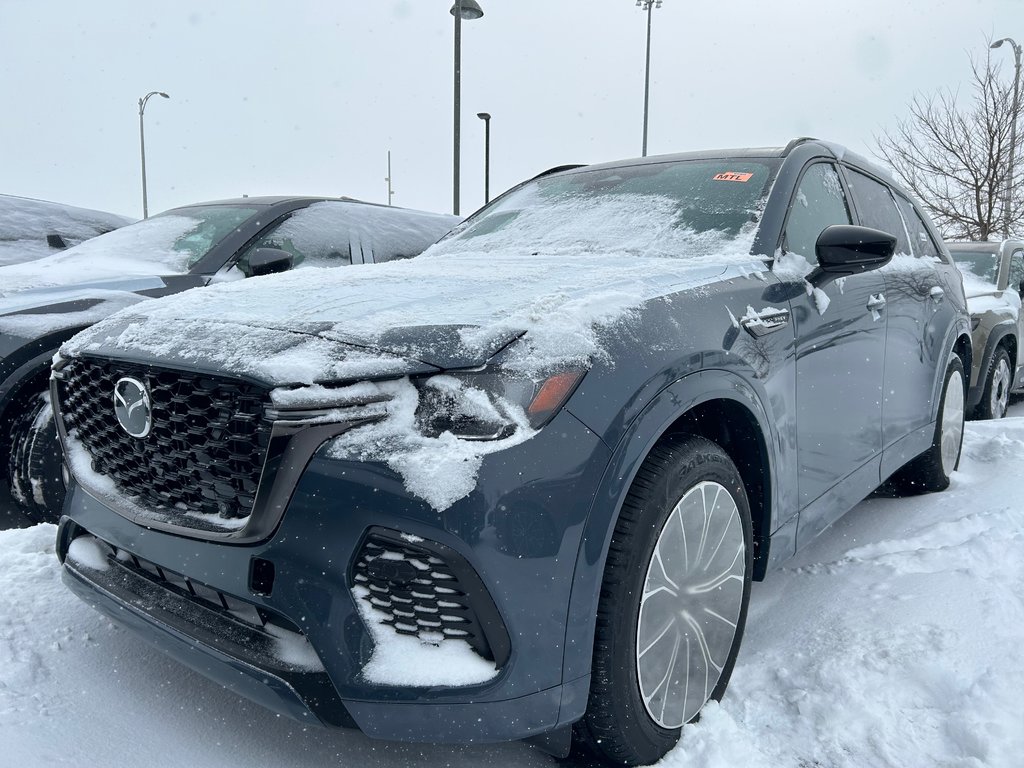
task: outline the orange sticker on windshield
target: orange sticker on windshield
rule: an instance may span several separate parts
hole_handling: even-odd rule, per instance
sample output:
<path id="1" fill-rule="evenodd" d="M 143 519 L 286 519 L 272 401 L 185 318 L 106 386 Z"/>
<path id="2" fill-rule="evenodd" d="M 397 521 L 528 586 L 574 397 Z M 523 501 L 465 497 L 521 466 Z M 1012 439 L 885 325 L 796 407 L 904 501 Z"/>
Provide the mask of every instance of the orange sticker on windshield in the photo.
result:
<path id="1" fill-rule="evenodd" d="M 720 181 L 724 181 L 747 182 L 753 175 L 753 173 L 746 173 L 724 172 L 718 174 L 713 177 L 713 180 Z"/>

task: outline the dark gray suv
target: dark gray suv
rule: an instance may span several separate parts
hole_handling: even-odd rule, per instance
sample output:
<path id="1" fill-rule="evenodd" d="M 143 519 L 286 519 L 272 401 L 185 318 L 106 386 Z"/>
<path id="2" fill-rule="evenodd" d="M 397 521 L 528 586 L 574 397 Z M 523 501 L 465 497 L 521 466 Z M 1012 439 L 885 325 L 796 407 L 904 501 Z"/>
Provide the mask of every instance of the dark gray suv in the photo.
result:
<path id="1" fill-rule="evenodd" d="M 652 763 L 667 752 L 708 700 L 722 698 L 739 650 L 751 586 L 885 481 L 909 493 L 944 489 L 959 460 L 971 342 L 961 278 L 926 215 L 883 171 L 834 145 L 802 138 L 783 148 L 681 154 L 556 171 L 512 189 L 415 260 L 340 273 L 301 271 L 138 304 L 66 343 L 54 368 L 53 391 L 72 476 L 57 544 L 66 582 L 77 594 L 216 681 L 298 720 L 358 728 L 377 739 L 481 743 L 532 737 L 557 755 L 575 749 L 615 763 Z"/>

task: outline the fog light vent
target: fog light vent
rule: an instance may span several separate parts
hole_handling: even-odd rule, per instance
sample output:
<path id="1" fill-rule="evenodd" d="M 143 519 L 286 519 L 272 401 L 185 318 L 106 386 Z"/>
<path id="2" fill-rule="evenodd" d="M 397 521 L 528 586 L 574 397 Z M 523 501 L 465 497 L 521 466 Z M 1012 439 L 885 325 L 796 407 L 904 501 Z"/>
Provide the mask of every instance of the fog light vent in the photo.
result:
<path id="1" fill-rule="evenodd" d="M 365 600 L 376 610 L 388 616 L 383 622 L 399 634 L 415 636 L 426 642 L 439 643 L 449 639 L 464 640 L 481 656 L 501 666 L 507 661 L 510 651 L 508 634 L 491 598 L 475 570 L 454 550 L 437 542 L 427 541 L 382 528 L 373 528 L 366 537 L 353 565 L 352 584 L 366 588 Z"/>

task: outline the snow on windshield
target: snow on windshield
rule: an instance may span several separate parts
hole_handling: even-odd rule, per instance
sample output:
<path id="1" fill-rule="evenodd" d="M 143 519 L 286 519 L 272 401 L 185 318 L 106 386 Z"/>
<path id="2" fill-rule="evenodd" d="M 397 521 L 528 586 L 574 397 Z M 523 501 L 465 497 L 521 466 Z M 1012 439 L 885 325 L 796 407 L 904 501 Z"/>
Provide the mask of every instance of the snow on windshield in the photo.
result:
<path id="1" fill-rule="evenodd" d="M 990 292 L 995 290 L 998 283 L 999 263 L 999 257 L 997 253 L 970 251 L 951 251 L 954 261 L 964 277 L 965 290 L 969 293 L 976 293 L 984 291 Z"/>
<path id="2" fill-rule="evenodd" d="M 362 261 L 386 262 L 398 258 L 409 258 L 418 254 L 459 222 L 459 217 L 339 201 L 324 201 L 310 206 L 295 213 L 273 232 L 262 245 L 282 248 L 297 255 L 296 263 L 305 266 L 334 266 Z"/>
<path id="3" fill-rule="evenodd" d="M 538 255 L 577 254 L 583 252 L 611 253 L 626 257 L 640 255 L 647 257 L 701 257 L 719 253 L 724 248 L 729 248 L 736 235 L 716 228 L 699 232 L 688 226 L 680 226 L 678 200 L 659 195 L 623 194 L 612 197 L 591 197 L 568 195 L 539 205 L 509 210 L 499 209 L 434 247 L 437 251 L 449 253 L 501 253 L 512 247 Z M 754 229 L 750 225 L 743 239 L 748 249 Z"/>
<path id="4" fill-rule="evenodd" d="M 31 262 L 0 267 L 0 297 L 21 290 L 61 286 L 88 281 L 105 280 L 134 276 L 180 274 L 187 271 L 190 252 L 176 249 L 175 244 L 183 237 L 197 229 L 201 222 L 195 218 L 178 215 L 167 215 L 149 219 L 114 231 L 87 241 L 77 246 Z"/>
<path id="5" fill-rule="evenodd" d="M 4 195 L 0 195 L 0 266 L 29 261 L 53 254 L 55 250 L 48 245 L 46 238 L 52 234 L 60 235 L 67 245 L 71 246 L 131 223 L 133 219 L 113 214 L 50 202 Z"/>

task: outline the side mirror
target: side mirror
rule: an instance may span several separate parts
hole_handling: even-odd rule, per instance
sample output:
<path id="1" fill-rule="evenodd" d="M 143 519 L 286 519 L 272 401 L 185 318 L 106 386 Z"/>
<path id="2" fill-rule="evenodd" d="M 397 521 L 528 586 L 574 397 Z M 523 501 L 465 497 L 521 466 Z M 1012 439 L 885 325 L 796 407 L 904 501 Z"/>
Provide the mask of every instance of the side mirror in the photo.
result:
<path id="1" fill-rule="evenodd" d="M 833 225 L 823 229 L 816 242 L 816 253 L 820 270 L 834 277 L 856 274 L 879 268 L 889 262 L 895 252 L 896 238 L 882 231 L 865 227 L 849 225 Z"/>
<path id="2" fill-rule="evenodd" d="M 240 260 L 238 266 L 247 277 L 251 277 L 279 273 L 289 270 L 293 266 L 294 256 L 286 250 L 272 248 L 259 248 L 250 253 L 247 259 Z"/>

